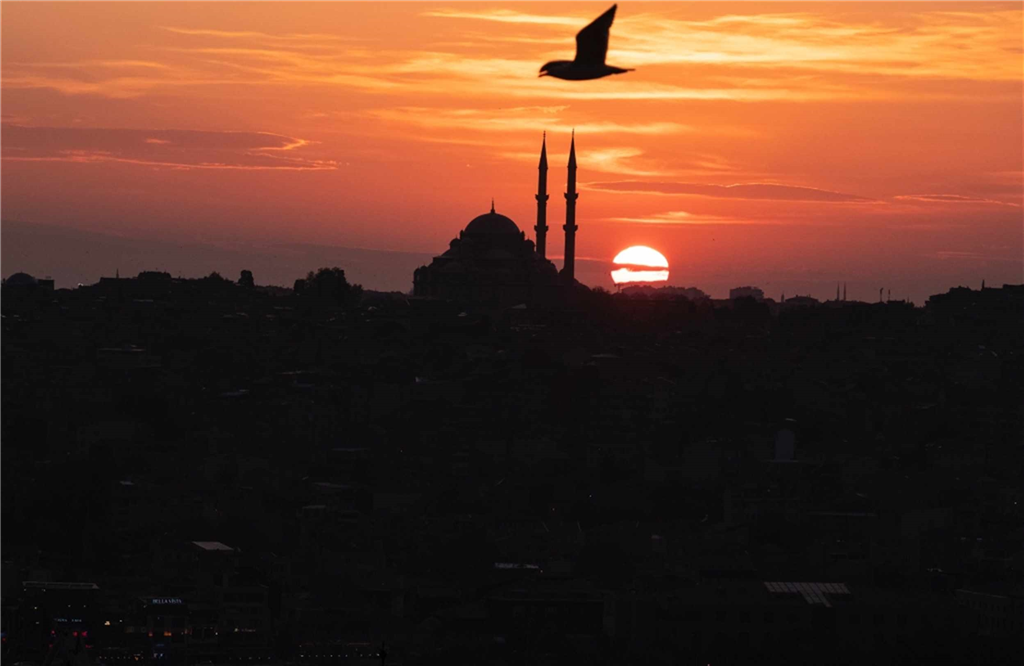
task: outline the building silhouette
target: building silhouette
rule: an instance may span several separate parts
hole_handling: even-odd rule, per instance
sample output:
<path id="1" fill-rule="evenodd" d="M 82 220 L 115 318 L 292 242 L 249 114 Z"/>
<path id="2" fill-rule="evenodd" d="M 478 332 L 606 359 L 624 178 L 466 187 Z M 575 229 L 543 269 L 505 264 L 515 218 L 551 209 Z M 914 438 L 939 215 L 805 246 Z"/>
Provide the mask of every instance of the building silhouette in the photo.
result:
<path id="1" fill-rule="evenodd" d="M 19 294 L 52 293 L 54 289 L 54 280 L 48 277 L 40 279 L 23 272 L 19 272 L 13 274 L 3 281 L 3 285 L 8 295 L 13 294 Z"/>
<path id="2" fill-rule="evenodd" d="M 758 302 L 764 302 L 764 291 L 758 287 L 746 286 L 731 289 L 729 295 L 729 300 L 734 300 L 745 297 L 752 298 Z"/>
<path id="3" fill-rule="evenodd" d="M 547 257 L 547 160 L 545 135 L 542 144 L 539 167 L 537 202 L 536 242 L 529 240 L 513 220 L 496 212 L 493 200 L 490 211 L 476 217 L 450 242 L 448 250 L 433 259 L 430 265 L 419 267 L 414 274 L 414 296 L 462 301 L 508 303 L 537 302 L 551 302 L 561 297 L 565 286 L 574 284 L 575 233 L 579 229 L 575 222 L 576 188 L 576 164 L 574 134 L 570 149 L 566 198 L 565 247 L 563 268 L 561 273 Z"/>

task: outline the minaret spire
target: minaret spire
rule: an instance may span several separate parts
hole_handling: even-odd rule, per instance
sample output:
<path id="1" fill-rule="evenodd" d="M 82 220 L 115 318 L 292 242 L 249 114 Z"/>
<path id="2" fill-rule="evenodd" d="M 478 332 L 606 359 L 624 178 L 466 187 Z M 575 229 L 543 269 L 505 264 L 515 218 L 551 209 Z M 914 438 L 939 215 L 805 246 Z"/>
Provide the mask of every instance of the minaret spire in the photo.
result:
<path id="1" fill-rule="evenodd" d="M 539 171 L 538 192 L 535 196 L 537 203 L 537 222 L 535 227 L 536 237 L 536 252 L 542 259 L 546 258 L 546 234 L 548 230 L 546 223 L 546 206 L 549 196 L 547 192 L 547 177 L 548 165 L 546 151 L 546 132 L 543 133 L 542 146 L 539 165 Z"/>
<path id="2" fill-rule="evenodd" d="M 566 222 L 563 228 L 565 232 L 565 243 L 563 275 L 566 281 L 570 284 L 575 283 L 574 270 L 575 240 L 575 233 L 578 228 L 575 223 L 576 201 L 579 195 L 576 191 L 576 176 L 577 166 L 575 152 L 574 131 L 573 129 L 568 166 L 568 175 L 567 190 L 565 194 L 566 202 Z"/>
<path id="3" fill-rule="evenodd" d="M 492 196 L 492 199 L 490 213 L 493 214 L 495 213 L 495 208 L 494 199 Z"/>

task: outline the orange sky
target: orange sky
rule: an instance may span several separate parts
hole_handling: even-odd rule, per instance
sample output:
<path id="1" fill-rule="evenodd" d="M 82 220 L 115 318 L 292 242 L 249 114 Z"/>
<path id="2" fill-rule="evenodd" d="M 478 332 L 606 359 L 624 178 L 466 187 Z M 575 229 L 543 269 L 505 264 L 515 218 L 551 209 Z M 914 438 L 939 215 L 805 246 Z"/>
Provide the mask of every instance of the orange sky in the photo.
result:
<path id="1" fill-rule="evenodd" d="M 622 3 L 613 26 L 608 61 L 638 71 L 597 81 L 571 82 L 536 77 L 541 63 L 573 56 L 573 34 L 610 3 L 18 3 L 2 3 L 2 213 L 4 222 L 59 226 L 142 239 L 219 245 L 297 243 L 439 254 L 470 218 L 488 209 L 491 198 L 532 237 L 540 131 L 549 131 L 549 255 L 561 256 L 565 161 L 570 129 L 576 127 L 580 186 L 577 244 L 579 277 L 591 285 L 611 286 L 607 263 L 623 247 L 648 244 L 669 257 L 672 284 L 701 287 L 718 297 L 739 284 L 758 284 L 774 297 L 784 289 L 828 298 L 838 279 L 852 284 L 851 297 L 870 299 L 882 285 L 916 300 L 958 284 L 1022 282 L 1022 91 L 1024 63 L 1021 3 Z M 18 269 L 16 250 L 4 246 L 4 276 Z M 410 272 L 384 281 L 412 283 Z"/>

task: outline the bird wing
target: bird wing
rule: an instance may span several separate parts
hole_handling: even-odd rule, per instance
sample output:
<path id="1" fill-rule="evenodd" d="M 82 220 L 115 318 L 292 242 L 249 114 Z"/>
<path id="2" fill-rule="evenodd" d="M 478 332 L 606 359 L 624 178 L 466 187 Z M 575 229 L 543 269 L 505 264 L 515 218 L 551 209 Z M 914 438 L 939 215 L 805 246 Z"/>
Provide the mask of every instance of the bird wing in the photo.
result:
<path id="1" fill-rule="evenodd" d="M 608 46 L 610 28 L 614 20 L 617 4 L 612 7 L 580 31 L 576 37 L 577 48 L 574 62 L 581 64 L 600 65 L 605 63 Z"/>

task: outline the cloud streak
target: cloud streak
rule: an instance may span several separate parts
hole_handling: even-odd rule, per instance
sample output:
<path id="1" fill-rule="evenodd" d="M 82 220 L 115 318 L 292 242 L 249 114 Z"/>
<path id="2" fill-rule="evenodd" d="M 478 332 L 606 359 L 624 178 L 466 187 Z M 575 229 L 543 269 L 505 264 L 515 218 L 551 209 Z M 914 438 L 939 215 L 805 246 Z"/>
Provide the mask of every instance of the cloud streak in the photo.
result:
<path id="1" fill-rule="evenodd" d="M 491 110 L 418 107 L 402 107 L 375 109 L 365 112 L 367 116 L 395 123 L 433 129 L 458 129 L 480 132 L 499 132 L 504 131 L 536 133 L 540 130 L 549 127 L 564 127 L 570 124 L 570 116 L 564 112 L 570 107 L 564 106 L 531 106 L 495 109 Z M 625 134 L 662 136 L 696 131 L 693 127 L 675 122 L 649 122 L 623 123 L 596 120 L 571 123 L 579 134 Z"/>
<path id="2" fill-rule="evenodd" d="M 581 27 L 592 18 L 581 11 L 568 15 L 549 15 L 504 9 L 481 10 L 446 9 L 428 10 L 421 15 L 440 22 L 478 21 L 524 27 L 524 34 L 477 32 L 455 42 L 441 40 L 408 48 L 376 43 L 373 38 L 325 34 L 227 30 L 193 26 L 165 26 L 160 29 L 173 43 L 146 49 L 147 57 L 71 62 L 5 62 L 3 86 L 9 89 L 51 89 L 66 94 L 128 98 L 172 92 L 187 87 L 234 86 L 314 86 L 353 89 L 376 94 L 435 95 L 442 89 L 457 97 L 567 101 L 608 100 L 664 101 L 817 102 L 849 100 L 944 99 L 978 94 L 976 90 L 909 86 L 910 82 L 952 79 L 1005 85 L 984 91 L 988 99 L 1019 97 L 1020 61 L 1005 54 L 1020 47 L 1020 11 L 920 12 L 900 14 L 897 24 L 883 24 L 855 14 L 841 19 L 814 12 L 722 16 L 700 21 L 679 19 L 676 8 L 664 5 L 657 11 L 625 15 L 618 18 L 609 57 L 624 65 L 643 68 L 627 81 L 606 80 L 587 87 L 561 85 L 535 77 L 539 61 L 572 55 L 571 27 Z M 496 45 L 516 42 L 516 58 L 485 55 Z M 166 54 L 168 62 L 152 57 L 153 52 Z M 688 75 L 676 76 L 684 66 Z"/>
<path id="3" fill-rule="evenodd" d="M 166 26 L 162 29 L 172 33 L 196 37 L 210 37 L 215 38 L 260 40 L 285 43 L 336 42 L 348 42 L 358 39 L 351 37 L 344 37 L 339 35 L 320 33 L 301 33 L 277 34 L 255 31 L 234 31 L 207 29 L 186 28 Z"/>
<path id="4" fill-rule="evenodd" d="M 944 261 L 949 260 L 986 263 L 990 262 L 1024 264 L 1024 258 L 1018 257 L 1006 257 L 985 253 L 969 251 L 958 251 L 946 250 L 934 252 L 926 256 Z"/>
<path id="5" fill-rule="evenodd" d="M 715 185 L 686 183 L 628 181 L 590 183 L 589 188 L 613 192 L 698 196 L 725 199 L 834 203 L 878 203 L 876 199 L 822 189 L 766 183 L 749 183 L 725 185 Z"/>
<path id="6" fill-rule="evenodd" d="M 673 173 L 658 161 L 646 158 L 643 150 L 633 147 L 614 146 L 606 147 L 586 148 L 586 171 L 640 177 L 664 177 Z M 536 162 L 539 154 L 535 151 L 502 151 L 499 156 L 505 158 L 528 162 Z"/>
<path id="7" fill-rule="evenodd" d="M 798 221 L 767 219 L 739 218 L 702 214 L 695 214 L 685 211 L 667 211 L 644 216 L 630 216 L 606 218 L 607 222 L 634 224 L 676 226 L 750 226 L 781 225 L 790 226 L 807 224 L 805 221 Z"/>
<path id="8" fill-rule="evenodd" d="M 761 67 L 783 67 L 816 71 L 871 72 L 890 76 L 911 77 L 965 78 L 978 80 L 1019 81 L 1019 65 L 1000 55 L 1007 49 L 1020 48 L 1021 12 L 1006 9 L 971 12 L 920 11 L 903 15 L 901 26 L 883 25 L 865 18 L 840 21 L 812 11 L 720 16 L 705 20 L 684 20 L 658 11 L 619 15 L 608 55 L 626 66 L 678 64 L 741 65 Z M 486 21 L 555 28 L 566 35 L 565 51 L 573 49 L 566 26 L 581 28 L 593 17 L 580 11 L 571 16 L 554 16 L 499 9 L 482 11 L 442 10 L 427 11 L 423 15 L 441 18 Z"/>
<path id="9" fill-rule="evenodd" d="M 968 204 L 976 205 L 981 204 L 1005 206 L 1020 208 L 1020 204 L 981 197 L 977 197 L 968 195 L 950 194 L 911 194 L 907 195 L 899 195 L 894 197 L 895 200 L 901 201 L 923 203 Z"/>
<path id="10" fill-rule="evenodd" d="M 295 154 L 313 143 L 303 139 L 265 132 L 198 131 L 190 130 L 145 130 L 63 127 L 29 127 L 4 123 L 2 127 L 3 160 L 19 162 L 61 162 L 81 164 L 125 164 L 160 168 L 183 169 L 318 171 L 337 169 L 337 163 L 331 160 L 311 158 Z"/>

